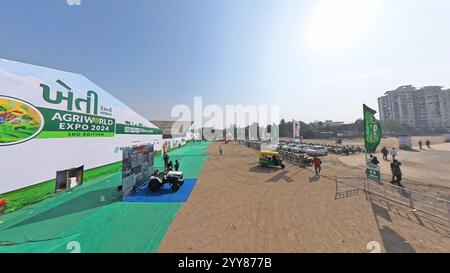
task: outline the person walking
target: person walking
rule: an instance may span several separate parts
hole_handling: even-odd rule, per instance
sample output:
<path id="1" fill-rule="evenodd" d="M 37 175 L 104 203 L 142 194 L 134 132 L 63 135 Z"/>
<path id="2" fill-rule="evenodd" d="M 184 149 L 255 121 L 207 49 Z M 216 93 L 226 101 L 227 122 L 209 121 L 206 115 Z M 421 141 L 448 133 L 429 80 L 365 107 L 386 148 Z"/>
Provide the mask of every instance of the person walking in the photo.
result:
<path id="1" fill-rule="evenodd" d="M 170 160 L 167 165 L 167 171 L 172 171 L 173 169 L 173 162 Z"/>
<path id="2" fill-rule="evenodd" d="M 404 187 L 401 182 L 402 178 L 401 164 L 402 163 L 397 160 L 395 158 L 391 164 L 392 178 L 391 184 L 398 184 L 398 186 L 403 187 Z"/>
<path id="3" fill-rule="evenodd" d="M 175 160 L 175 166 L 174 164 L 175 171 L 178 171 L 180 166 L 179 161 L 177 160 Z"/>
<path id="4" fill-rule="evenodd" d="M 431 149 L 431 144 L 430 140 L 426 140 L 426 145 L 428 149 Z"/>
<path id="5" fill-rule="evenodd" d="M 387 158 L 389 153 L 388 149 L 384 146 L 381 151 L 383 155 L 383 160 L 388 160 L 388 158 Z"/>
<path id="6" fill-rule="evenodd" d="M 167 152 L 164 152 L 163 158 L 164 162 L 164 170 L 167 170 L 167 166 L 169 162 L 169 154 L 168 156 Z"/>
<path id="7" fill-rule="evenodd" d="M 223 146 L 224 145 L 220 144 L 219 149 L 220 156 L 224 155 L 223 154 Z"/>
<path id="8" fill-rule="evenodd" d="M 319 157 L 314 156 L 313 163 L 313 164 L 315 171 L 316 175 L 320 175 L 322 162 Z"/>
<path id="9" fill-rule="evenodd" d="M 423 146 L 422 148 L 423 144 L 422 140 L 420 140 L 418 144 L 419 144 L 420 151 L 421 150 L 423 150 Z"/>
<path id="10" fill-rule="evenodd" d="M 392 160 L 395 160 L 398 154 L 395 148 L 392 148 L 391 152 L 390 153 L 392 157 Z"/>

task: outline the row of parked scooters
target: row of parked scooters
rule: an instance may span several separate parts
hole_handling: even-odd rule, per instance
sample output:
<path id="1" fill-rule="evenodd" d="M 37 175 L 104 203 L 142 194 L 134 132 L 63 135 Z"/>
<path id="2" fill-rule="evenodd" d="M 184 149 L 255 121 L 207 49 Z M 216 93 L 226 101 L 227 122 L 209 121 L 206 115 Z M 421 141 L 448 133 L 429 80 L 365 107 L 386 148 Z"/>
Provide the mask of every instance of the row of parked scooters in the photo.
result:
<path id="1" fill-rule="evenodd" d="M 278 151 L 282 159 L 294 165 L 297 165 L 305 167 L 307 166 L 311 166 L 313 161 L 313 157 L 311 156 L 306 155 L 303 153 L 299 153 L 293 152 L 286 150 L 282 150 L 282 149 Z"/>

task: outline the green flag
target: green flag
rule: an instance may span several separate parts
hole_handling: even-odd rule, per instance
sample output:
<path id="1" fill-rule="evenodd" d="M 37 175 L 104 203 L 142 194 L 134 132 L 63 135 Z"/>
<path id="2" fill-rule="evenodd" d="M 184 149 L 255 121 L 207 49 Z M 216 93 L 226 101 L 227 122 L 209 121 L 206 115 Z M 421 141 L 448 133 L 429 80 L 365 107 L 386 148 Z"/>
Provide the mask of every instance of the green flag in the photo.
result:
<path id="1" fill-rule="evenodd" d="M 364 105 L 363 107 L 364 111 L 364 137 L 366 152 L 369 153 L 374 153 L 381 140 L 382 135 L 381 128 L 380 124 L 379 124 L 378 120 L 376 120 L 374 116 L 376 112 L 376 111 Z"/>

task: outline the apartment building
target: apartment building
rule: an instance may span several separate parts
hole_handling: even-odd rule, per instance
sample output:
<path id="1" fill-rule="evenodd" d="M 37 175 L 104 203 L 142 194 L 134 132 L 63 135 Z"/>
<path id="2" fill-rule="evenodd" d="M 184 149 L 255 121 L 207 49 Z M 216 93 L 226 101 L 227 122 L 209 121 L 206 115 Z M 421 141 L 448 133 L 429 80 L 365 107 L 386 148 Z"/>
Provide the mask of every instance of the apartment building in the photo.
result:
<path id="1" fill-rule="evenodd" d="M 395 120 L 413 127 L 417 129 L 430 130 L 446 129 L 450 131 L 450 89 L 445 90 L 440 86 L 426 86 L 418 89 L 411 85 L 406 85 L 391 91 L 387 91 L 384 96 L 378 98 L 379 110 L 381 120 Z"/>

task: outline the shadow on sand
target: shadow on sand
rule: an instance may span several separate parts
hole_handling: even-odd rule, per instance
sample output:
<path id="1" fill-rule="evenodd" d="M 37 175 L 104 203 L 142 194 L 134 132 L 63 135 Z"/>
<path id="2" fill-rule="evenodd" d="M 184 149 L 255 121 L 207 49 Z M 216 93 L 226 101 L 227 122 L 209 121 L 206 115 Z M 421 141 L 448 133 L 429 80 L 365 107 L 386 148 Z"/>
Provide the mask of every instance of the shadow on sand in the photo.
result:
<path id="1" fill-rule="evenodd" d="M 274 173 L 282 171 L 282 169 L 277 167 L 270 167 L 268 166 L 266 167 L 258 164 L 251 167 L 249 169 L 250 172 L 263 173 Z"/>
<path id="2" fill-rule="evenodd" d="M 316 175 L 309 177 L 309 182 L 312 183 L 317 181 L 320 180 L 321 176 L 317 174 Z"/>
<path id="3" fill-rule="evenodd" d="M 375 203 L 371 199 L 371 204 L 376 224 L 383 242 L 383 244 L 386 253 L 414 253 L 416 252 L 412 246 L 408 242 L 408 241 L 394 230 L 384 225 L 381 227 L 378 218 L 381 218 L 389 222 L 392 222 L 392 219 L 389 213 L 389 210 Z"/>
<path id="4" fill-rule="evenodd" d="M 387 226 L 383 226 L 379 231 L 383 241 L 383 243 L 386 253 L 416 253 L 415 249 L 407 242 L 407 240 L 400 235 L 395 231 Z"/>
<path id="5" fill-rule="evenodd" d="M 404 205 L 396 203 L 382 197 L 365 192 L 366 200 L 371 203 L 374 218 L 381 237 L 383 241 L 384 248 L 387 253 L 416 253 L 415 249 L 410 244 L 407 239 L 403 237 L 394 230 L 385 224 L 381 225 L 380 224 L 379 220 L 382 219 L 387 222 L 394 223 L 392 215 L 398 216 L 413 223 L 446 237 L 450 237 L 450 227 L 448 222 L 441 219 L 425 213 L 418 212 Z M 340 193 L 336 186 L 336 195 L 339 196 L 347 193 L 350 196 L 357 195 L 358 190 L 355 190 L 355 194 L 349 194 L 351 191 Z M 406 192 L 402 190 L 402 196 L 409 196 Z"/>
<path id="6" fill-rule="evenodd" d="M 271 179 L 266 180 L 266 182 L 278 182 L 282 180 L 284 180 L 286 182 L 293 182 L 295 181 L 288 176 L 289 171 L 284 170 L 284 171 L 281 172 L 277 174 L 270 178 Z"/>
<path id="7" fill-rule="evenodd" d="M 385 219 L 385 217 L 381 216 L 379 207 L 385 211 L 384 214 L 389 214 L 389 219 L 391 219 L 390 215 L 394 214 L 398 216 L 415 224 L 419 225 L 432 231 L 442 235 L 448 237 L 450 236 L 450 227 L 448 222 L 442 220 L 431 215 L 411 210 L 410 208 L 403 205 L 398 204 L 377 196 L 367 194 L 366 196 L 372 205 L 375 217 L 379 216 Z"/>

